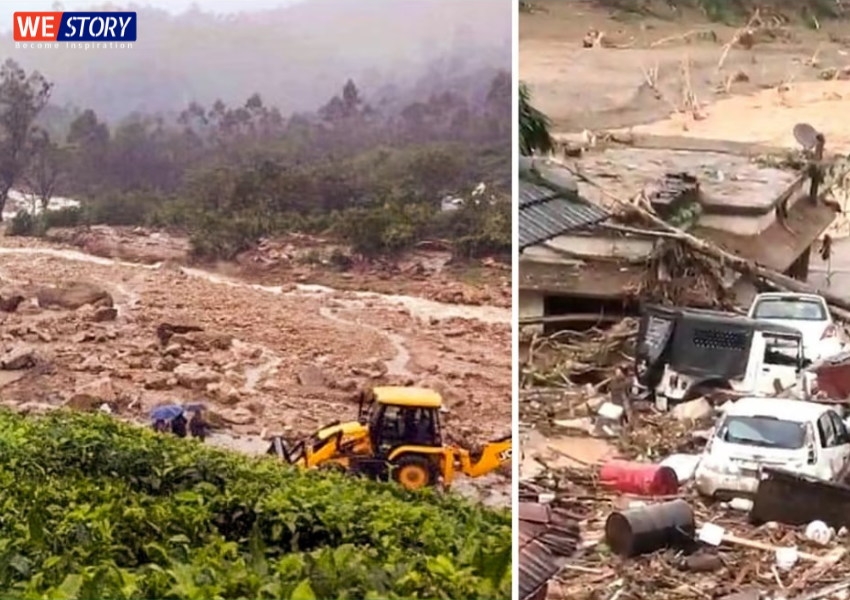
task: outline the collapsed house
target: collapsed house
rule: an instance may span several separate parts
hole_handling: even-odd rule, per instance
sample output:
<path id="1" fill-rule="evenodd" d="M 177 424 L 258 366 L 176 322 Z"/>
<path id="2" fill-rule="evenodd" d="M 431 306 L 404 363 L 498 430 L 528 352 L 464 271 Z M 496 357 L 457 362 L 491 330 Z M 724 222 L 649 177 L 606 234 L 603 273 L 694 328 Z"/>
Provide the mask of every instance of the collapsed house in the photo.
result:
<path id="1" fill-rule="evenodd" d="M 737 273 L 725 274 L 714 290 L 700 290 L 697 273 L 711 268 L 706 264 L 680 264 L 694 259 L 671 250 L 673 260 L 658 262 L 659 252 L 670 236 L 624 219 L 622 204 L 638 198 L 660 218 L 728 252 L 779 273 L 806 282 L 814 244 L 835 219 L 837 207 L 825 201 L 812 170 L 798 171 L 766 164 L 736 145 L 722 142 L 702 144 L 706 149 L 676 149 L 674 141 L 667 140 L 668 147 L 645 148 L 617 145 L 586 153 L 572 165 L 531 159 L 521 166 L 519 221 L 520 279 L 519 310 L 522 333 L 538 332 L 551 327 L 614 321 L 637 311 L 637 301 L 672 283 L 679 283 L 687 304 L 700 306 L 700 296 L 723 294 L 734 304 L 747 304 L 760 289 Z"/>

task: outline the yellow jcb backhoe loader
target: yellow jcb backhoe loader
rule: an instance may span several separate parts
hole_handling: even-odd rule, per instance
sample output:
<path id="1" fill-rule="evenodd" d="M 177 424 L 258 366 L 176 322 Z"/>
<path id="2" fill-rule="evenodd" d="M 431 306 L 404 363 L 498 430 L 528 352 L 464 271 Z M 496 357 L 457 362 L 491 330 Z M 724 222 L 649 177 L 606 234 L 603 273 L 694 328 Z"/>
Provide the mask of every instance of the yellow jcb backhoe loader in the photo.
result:
<path id="1" fill-rule="evenodd" d="M 512 439 L 510 434 L 488 443 L 477 452 L 454 445 L 444 445 L 442 441 L 440 415 L 442 397 L 435 391 L 423 388 L 386 386 L 361 393 L 357 421 L 344 423 L 336 422 L 323 427 L 309 438 L 290 447 L 281 436 L 274 436 L 268 452 L 294 465 L 304 468 L 335 467 L 381 480 L 393 479 L 410 490 L 441 484 L 448 489 L 458 472 L 470 477 L 480 477 L 491 472 L 512 460 Z"/>

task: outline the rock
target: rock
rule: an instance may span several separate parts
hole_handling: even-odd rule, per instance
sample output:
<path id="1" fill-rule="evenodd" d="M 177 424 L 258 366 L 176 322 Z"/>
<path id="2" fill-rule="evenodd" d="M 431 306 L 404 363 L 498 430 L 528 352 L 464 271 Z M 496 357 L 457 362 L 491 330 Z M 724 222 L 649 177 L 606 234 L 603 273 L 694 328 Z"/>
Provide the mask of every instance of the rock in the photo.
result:
<path id="1" fill-rule="evenodd" d="M 381 361 L 372 361 L 351 366 L 351 372 L 353 375 L 367 377 L 373 379 L 378 379 L 384 377 L 388 371 L 387 365 Z"/>
<path id="2" fill-rule="evenodd" d="M 127 367 L 131 369 L 135 369 L 139 370 L 148 369 L 152 368 L 153 360 L 148 356 L 131 356 L 127 358 Z"/>
<path id="3" fill-rule="evenodd" d="M 66 402 L 66 406 L 79 410 L 93 410 L 97 408 L 102 404 L 107 403 L 111 404 L 116 402 L 117 396 L 110 377 L 106 376 L 77 388 L 71 398 Z"/>
<path id="4" fill-rule="evenodd" d="M 724 564 L 721 558 L 717 554 L 697 553 L 683 559 L 680 564 L 681 569 L 692 572 L 713 572 L 722 569 Z"/>
<path id="5" fill-rule="evenodd" d="M 226 386 L 220 383 L 211 383 L 206 386 L 206 392 L 221 403 L 227 406 L 232 406 L 240 403 L 241 399 L 242 399 L 238 391 L 232 386 Z"/>
<path id="6" fill-rule="evenodd" d="M 444 331 L 443 334 L 444 336 L 449 338 L 458 337 L 468 334 L 468 329 L 464 327 L 462 328 L 458 327 L 453 329 Z"/>
<path id="7" fill-rule="evenodd" d="M 25 299 L 22 295 L 14 295 L 9 297 L 4 297 L 0 296 L 0 311 L 10 313 L 16 312 L 19 306 Z"/>
<path id="8" fill-rule="evenodd" d="M 9 371 L 26 369 L 34 367 L 37 363 L 37 356 L 34 350 L 24 346 L 17 346 L 8 352 L 0 358 L 0 369 Z"/>
<path id="9" fill-rule="evenodd" d="M 256 418 L 246 407 L 239 407 L 227 410 L 217 414 L 218 417 L 225 423 L 233 425 L 250 425 L 256 423 Z"/>
<path id="10" fill-rule="evenodd" d="M 234 387 L 230 386 L 229 388 L 223 389 L 219 396 L 222 403 L 228 406 L 232 406 L 240 403 L 242 399 L 238 391 Z"/>
<path id="11" fill-rule="evenodd" d="M 97 322 L 104 322 L 116 320 L 118 312 L 116 308 L 109 306 L 100 306 L 94 313 L 91 318 L 92 321 Z"/>
<path id="12" fill-rule="evenodd" d="M 356 380 L 352 379 L 344 379 L 336 382 L 335 387 L 336 389 L 347 392 L 351 392 L 357 390 L 358 384 Z"/>
<path id="13" fill-rule="evenodd" d="M 73 339 L 72 337 L 73 342 L 78 344 L 96 340 L 97 336 L 93 332 L 89 331 L 83 331 L 74 335 Z"/>
<path id="14" fill-rule="evenodd" d="M 90 354 L 79 366 L 79 370 L 86 371 L 93 371 L 95 372 L 103 370 L 103 367 L 100 359 L 96 356 Z"/>
<path id="15" fill-rule="evenodd" d="M 207 385 L 211 383 L 215 383 L 221 380 L 220 374 L 194 363 L 186 363 L 178 365 L 174 370 L 174 374 L 179 384 L 180 385 L 189 389 L 200 390 L 205 390 Z"/>
<path id="16" fill-rule="evenodd" d="M 41 308 L 53 307 L 74 310 L 88 304 L 109 307 L 113 306 L 113 299 L 108 292 L 96 284 L 89 282 L 74 282 L 60 287 L 48 288 L 43 288 L 37 292 L 36 296 L 38 303 Z"/>
<path id="17" fill-rule="evenodd" d="M 675 406 L 670 411 L 672 416 L 679 421 L 699 421 L 711 415 L 713 411 L 711 404 L 704 398 L 698 398 L 698 399 L 682 403 Z"/>
<path id="18" fill-rule="evenodd" d="M 182 346 L 191 347 L 204 351 L 213 349 L 226 350 L 230 349 L 233 343 L 233 337 L 227 334 L 220 334 L 201 332 L 190 332 L 183 334 L 176 334 L 172 335 L 169 341 L 169 347 L 174 344 Z"/>
<path id="19" fill-rule="evenodd" d="M 322 370 L 318 367 L 314 365 L 309 365 L 301 369 L 297 375 L 297 378 L 300 385 L 307 387 L 325 387 L 326 383 L 326 378 Z"/>
<path id="20" fill-rule="evenodd" d="M 172 356 L 165 356 L 154 363 L 154 367 L 160 371 L 173 371 L 180 363 Z"/>
<path id="21" fill-rule="evenodd" d="M 169 345 L 164 349 L 163 354 L 170 357 L 178 357 L 181 355 L 183 348 L 179 343 L 169 343 Z M 178 336 L 174 336 L 175 338 Z"/>
<path id="22" fill-rule="evenodd" d="M 176 382 L 175 378 L 168 373 L 158 372 L 146 374 L 144 381 L 144 388 L 150 390 L 167 390 L 172 388 Z"/>
<path id="23" fill-rule="evenodd" d="M 221 350 L 228 350 L 232 347 L 234 339 L 232 335 L 219 333 L 217 334 L 207 334 L 203 336 L 207 344 L 211 348 Z"/>
<path id="24" fill-rule="evenodd" d="M 203 331 L 203 327 L 192 325 L 178 325 L 166 323 L 162 323 L 157 328 L 156 333 L 162 346 L 164 346 L 168 344 L 172 336 L 176 334 L 186 334 L 192 332 L 198 332 Z"/>
<path id="25" fill-rule="evenodd" d="M 36 329 L 33 330 L 38 340 L 45 343 L 49 343 L 53 341 L 52 336 L 46 332 Z"/>

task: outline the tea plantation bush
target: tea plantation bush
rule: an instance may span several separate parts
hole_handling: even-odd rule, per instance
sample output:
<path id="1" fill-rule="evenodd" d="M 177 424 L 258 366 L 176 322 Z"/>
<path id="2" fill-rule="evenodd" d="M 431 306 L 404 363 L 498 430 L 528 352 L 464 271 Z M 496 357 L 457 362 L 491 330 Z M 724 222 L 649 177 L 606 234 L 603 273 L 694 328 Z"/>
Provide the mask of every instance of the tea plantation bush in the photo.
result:
<path id="1" fill-rule="evenodd" d="M 492 511 L 457 498 L 432 492 L 412 493 L 390 484 L 381 484 L 335 474 L 297 471 L 270 459 L 255 459 L 148 432 L 101 416 L 58 413 L 33 420 L 4 411 L 0 413 L 0 598 L 151 598 L 174 599 L 249 598 L 331 599 L 336 598 L 506 598 L 510 596 L 511 524 L 508 511 Z"/>

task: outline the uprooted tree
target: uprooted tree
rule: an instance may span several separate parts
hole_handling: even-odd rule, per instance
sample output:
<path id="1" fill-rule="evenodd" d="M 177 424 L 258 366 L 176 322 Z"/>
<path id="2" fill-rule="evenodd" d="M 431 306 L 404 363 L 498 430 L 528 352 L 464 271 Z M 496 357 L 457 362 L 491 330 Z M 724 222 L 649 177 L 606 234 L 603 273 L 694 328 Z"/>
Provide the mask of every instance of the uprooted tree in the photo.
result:
<path id="1" fill-rule="evenodd" d="M 28 75 L 14 60 L 8 59 L 0 68 L 0 222 L 10 190 L 19 182 L 29 165 L 33 155 L 36 137 L 39 131 L 35 123 L 37 117 L 46 105 L 49 98 L 52 86 L 39 72 L 33 72 Z"/>

